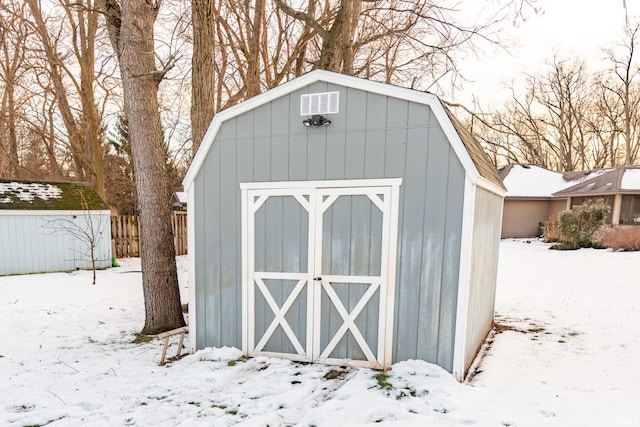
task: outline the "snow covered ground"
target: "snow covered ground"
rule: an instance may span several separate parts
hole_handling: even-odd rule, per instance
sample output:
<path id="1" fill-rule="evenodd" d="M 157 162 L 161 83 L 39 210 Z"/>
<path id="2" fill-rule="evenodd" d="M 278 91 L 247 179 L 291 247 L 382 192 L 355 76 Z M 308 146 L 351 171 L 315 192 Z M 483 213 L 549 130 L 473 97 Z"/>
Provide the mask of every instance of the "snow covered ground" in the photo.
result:
<path id="1" fill-rule="evenodd" d="M 501 332 L 492 337 L 476 376 L 467 384 L 459 384 L 444 370 L 419 360 L 396 363 L 386 379 L 375 371 L 300 364 L 268 358 L 241 359 L 238 349 L 207 349 L 162 367 L 158 365 L 162 343 L 157 340 L 139 345 L 132 342 L 144 319 L 139 259 L 121 259 L 121 267 L 99 272 L 97 285 L 91 286 L 91 272 L 0 277 L 0 425 L 15 426 L 313 426 L 352 426 L 373 424 L 399 426 L 640 426 L 640 253 L 616 253 L 604 250 L 552 251 L 540 241 L 502 241 L 501 246 L 496 316 Z M 186 288 L 186 259 L 179 258 L 179 277 Z M 169 348 L 169 355 L 175 354 L 175 346 Z"/>

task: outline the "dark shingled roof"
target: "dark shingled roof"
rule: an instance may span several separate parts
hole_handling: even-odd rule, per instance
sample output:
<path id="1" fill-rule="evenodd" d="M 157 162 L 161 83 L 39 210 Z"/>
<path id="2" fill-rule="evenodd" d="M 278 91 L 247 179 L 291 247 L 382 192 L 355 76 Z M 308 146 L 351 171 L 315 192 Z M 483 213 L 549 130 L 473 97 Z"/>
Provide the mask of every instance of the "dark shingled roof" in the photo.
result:
<path id="1" fill-rule="evenodd" d="M 484 149 L 481 145 L 468 129 L 457 119 L 447 107 L 443 105 L 446 112 L 469 154 L 473 162 L 481 176 L 495 184 L 506 191 L 506 188 L 496 169 L 490 160 Z"/>
<path id="2" fill-rule="evenodd" d="M 109 210 L 110 208 L 88 184 L 77 182 L 50 182 L 27 180 L 10 180 L 0 179 L 0 210 L 82 210 L 86 208 L 90 210 Z M 87 207 L 83 206 L 82 198 L 86 201 Z"/>
<path id="3" fill-rule="evenodd" d="M 626 190 L 631 191 L 636 191 L 639 189 L 628 189 L 622 188 L 622 180 L 626 172 L 638 168 L 634 167 L 623 167 L 590 171 L 589 174 L 594 174 L 593 178 L 587 179 L 577 184 L 554 193 L 554 196 L 573 196 L 577 197 L 581 196 L 613 194 L 623 192 Z M 589 176 L 584 172 L 578 172 L 584 176 Z"/>

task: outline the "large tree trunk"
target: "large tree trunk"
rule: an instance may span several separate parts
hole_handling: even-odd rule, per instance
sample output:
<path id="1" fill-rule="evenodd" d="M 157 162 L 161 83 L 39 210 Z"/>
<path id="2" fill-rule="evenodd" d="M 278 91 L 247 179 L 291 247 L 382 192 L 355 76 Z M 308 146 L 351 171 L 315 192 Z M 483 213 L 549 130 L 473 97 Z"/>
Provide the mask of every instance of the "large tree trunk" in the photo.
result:
<path id="1" fill-rule="evenodd" d="M 181 309 L 170 211 L 168 180 L 165 165 L 163 138 L 157 97 L 158 85 L 164 75 L 155 68 L 154 55 L 154 23 L 160 3 L 141 0 L 127 0 L 122 2 L 122 8 L 113 0 L 104 0 L 102 4 L 107 14 L 107 20 L 112 42 L 116 48 L 120 62 L 123 85 L 124 108 L 127 120 L 134 167 L 139 204 L 141 235 L 141 257 L 143 277 L 143 287 L 146 316 L 142 334 L 153 334 L 183 326 L 184 320 Z M 112 14 L 121 10 L 119 20 Z"/>
<path id="2" fill-rule="evenodd" d="M 192 62 L 192 98 L 191 103 L 192 149 L 195 154 L 207 130 L 215 112 L 214 86 L 215 66 L 214 62 L 215 54 L 215 16 L 213 0 L 192 0 L 193 49 Z"/>

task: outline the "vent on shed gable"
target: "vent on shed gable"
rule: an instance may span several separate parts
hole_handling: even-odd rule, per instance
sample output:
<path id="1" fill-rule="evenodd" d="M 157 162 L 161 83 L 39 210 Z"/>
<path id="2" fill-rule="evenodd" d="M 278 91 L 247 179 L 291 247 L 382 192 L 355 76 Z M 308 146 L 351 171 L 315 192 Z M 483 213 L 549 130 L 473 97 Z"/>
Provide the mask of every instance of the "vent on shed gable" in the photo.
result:
<path id="1" fill-rule="evenodd" d="M 300 115 L 305 116 L 323 114 L 331 114 L 338 113 L 339 103 L 339 92 L 330 92 L 307 94 L 301 95 L 301 100 Z"/>

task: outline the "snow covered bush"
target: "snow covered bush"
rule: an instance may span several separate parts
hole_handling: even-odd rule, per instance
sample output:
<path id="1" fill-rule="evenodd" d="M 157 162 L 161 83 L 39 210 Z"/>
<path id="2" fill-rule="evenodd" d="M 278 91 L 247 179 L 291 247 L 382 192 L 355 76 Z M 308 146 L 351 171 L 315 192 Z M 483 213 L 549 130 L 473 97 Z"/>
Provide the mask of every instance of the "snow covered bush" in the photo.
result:
<path id="1" fill-rule="evenodd" d="M 605 228 L 603 227 L 595 234 L 602 246 L 618 251 L 636 251 L 640 250 L 640 227 L 610 227 Z"/>
<path id="2" fill-rule="evenodd" d="M 560 234 L 559 244 L 554 246 L 554 249 L 565 249 L 569 250 L 584 247 L 591 247 L 598 246 L 597 242 L 594 236 L 597 230 L 606 223 L 605 221 L 611 209 L 601 198 L 594 202 L 588 198 L 583 204 L 575 206 L 570 210 L 563 211 L 559 214 L 558 218 Z"/>

